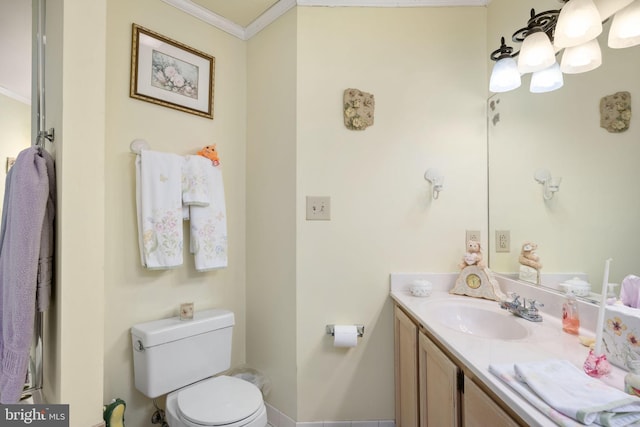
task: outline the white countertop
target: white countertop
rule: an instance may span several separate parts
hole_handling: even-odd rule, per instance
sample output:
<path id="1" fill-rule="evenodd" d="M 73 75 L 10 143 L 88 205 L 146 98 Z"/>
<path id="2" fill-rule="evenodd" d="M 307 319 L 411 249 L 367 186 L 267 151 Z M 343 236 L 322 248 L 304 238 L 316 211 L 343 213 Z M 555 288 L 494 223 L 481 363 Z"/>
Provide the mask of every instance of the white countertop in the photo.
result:
<path id="1" fill-rule="evenodd" d="M 445 346 L 474 375 L 485 384 L 525 421 L 532 426 L 555 426 L 556 424 L 530 404 L 488 370 L 489 364 L 505 364 L 552 359 L 567 359 L 581 369 L 588 354 L 588 349 L 580 344 L 577 337 L 563 332 L 560 319 L 542 310 L 543 322 L 531 322 L 515 316 L 499 307 L 498 302 L 470 297 L 449 294 L 448 290 L 453 287 L 457 274 L 392 274 L 390 297 L 415 319 Z M 479 337 L 455 330 L 434 319 L 433 308 L 451 300 L 457 300 L 490 310 L 510 321 L 515 320 L 528 330 L 528 336 L 522 339 L 508 340 Z M 434 284 L 434 290 L 430 297 L 413 297 L 409 291 L 410 282 L 415 278 L 425 278 Z M 623 390 L 625 371 L 613 366 L 612 373 L 600 379 L 606 383 Z M 521 296 L 531 298 L 526 288 L 518 291 Z M 544 305 L 557 308 L 558 301 L 548 301 Z M 594 333 L 583 328 L 580 334 L 594 336 Z M 504 292 L 514 284 L 500 283 Z M 584 319 L 583 323 L 588 325 L 594 323 L 589 319 Z M 585 313 L 592 315 L 594 311 L 586 308 Z"/>

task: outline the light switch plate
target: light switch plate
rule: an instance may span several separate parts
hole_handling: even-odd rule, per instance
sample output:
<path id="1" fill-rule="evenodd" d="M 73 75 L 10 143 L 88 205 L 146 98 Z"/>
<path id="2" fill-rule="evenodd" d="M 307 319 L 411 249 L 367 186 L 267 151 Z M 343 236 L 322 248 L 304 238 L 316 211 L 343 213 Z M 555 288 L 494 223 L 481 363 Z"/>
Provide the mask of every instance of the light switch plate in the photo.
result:
<path id="1" fill-rule="evenodd" d="M 330 197 L 326 196 L 306 196 L 306 220 L 330 220 Z"/>

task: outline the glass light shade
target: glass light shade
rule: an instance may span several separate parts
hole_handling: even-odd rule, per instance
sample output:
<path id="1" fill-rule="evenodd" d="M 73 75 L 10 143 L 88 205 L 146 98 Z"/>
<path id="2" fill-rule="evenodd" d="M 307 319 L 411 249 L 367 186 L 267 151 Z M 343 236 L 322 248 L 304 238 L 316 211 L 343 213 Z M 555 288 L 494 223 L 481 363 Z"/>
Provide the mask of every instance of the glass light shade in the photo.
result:
<path id="1" fill-rule="evenodd" d="M 632 0 L 594 0 L 594 4 L 598 9 L 602 22 L 610 17 L 615 13 L 628 5 L 634 1 Z"/>
<path id="2" fill-rule="evenodd" d="M 563 54 L 560 68 L 563 73 L 572 74 L 580 73 L 590 71 L 598 67 L 602 64 L 602 53 L 597 39 L 594 39 L 586 43 L 578 46 L 566 48 Z"/>
<path id="3" fill-rule="evenodd" d="M 515 60 L 510 57 L 506 57 L 497 61 L 494 65 L 490 79 L 490 91 L 494 93 L 506 92 L 517 88 L 521 86 L 521 77 Z"/>
<path id="4" fill-rule="evenodd" d="M 602 22 L 599 11 L 592 0 L 571 0 L 561 9 L 555 29 L 554 36 L 554 43 L 556 47 L 561 48 L 576 46 L 587 42 L 597 37 L 602 31 Z"/>
<path id="5" fill-rule="evenodd" d="M 556 62 L 554 49 L 548 36 L 543 32 L 539 31 L 528 35 L 524 40 L 520 52 L 518 62 L 518 71 L 522 74 L 539 71 L 548 68 Z"/>
<path id="6" fill-rule="evenodd" d="M 530 92 L 535 93 L 541 93 L 550 92 L 560 88 L 563 86 L 563 76 L 558 63 L 556 62 L 550 67 L 532 74 L 530 86 Z"/>
<path id="7" fill-rule="evenodd" d="M 612 48 L 622 48 L 634 46 L 640 43 L 640 0 L 635 1 L 615 14 L 609 31 L 608 46 Z"/>

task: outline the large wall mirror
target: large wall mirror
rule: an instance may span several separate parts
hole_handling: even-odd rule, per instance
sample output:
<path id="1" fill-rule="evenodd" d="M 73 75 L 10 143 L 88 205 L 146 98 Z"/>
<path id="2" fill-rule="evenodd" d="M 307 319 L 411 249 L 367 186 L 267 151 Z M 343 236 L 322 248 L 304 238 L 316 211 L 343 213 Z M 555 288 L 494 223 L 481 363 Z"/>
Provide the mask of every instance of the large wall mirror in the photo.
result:
<path id="1" fill-rule="evenodd" d="M 524 76 L 520 89 L 490 96 L 488 110 L 489 226 L 489 263 L 493 271 L 507 273 L 518 272 L 521 246 L 525 241 L 532 241 L 538 244 L 537 252 L 543 265 L 542 273 L 582 273 L 587 275 L 593 291 L 600 293 L 606 259 L 612 258 L 609 281 L 619 283 L 628 274 L 640 274 L 640 174 L 640 47 L 613 49 L 606 47 L 610 22 L 606 22 L 599 38 L 604 64 L 598 69 L 582 74 L 564 74 L 564 87 L 554 92 L 539 94 L 529 93 L 530 76 Z M 509 40 L 513 31 L 524 26 L 531 6 L 522 1 L 496 0 L 489 5 L 489 41 L 498 47 L 500 34 Z M 600 98 L 623 91 L 630 92 L 632 113 L 630 129 L 613 134 L 600 126 Z M 543 186 L 533 178 L 538 169 L 547 169 L 553 177 L 563 177 L 559 189 L 549 201 L 543 197 Z M 496 252 L 495 230 L 510 230 L 510 253 Z M 558 1 L 535 1 L 536 10 L 558 9 Z M 545 283 L 543 274 L 543 284 L 556 287 L 557 283 Z"/>

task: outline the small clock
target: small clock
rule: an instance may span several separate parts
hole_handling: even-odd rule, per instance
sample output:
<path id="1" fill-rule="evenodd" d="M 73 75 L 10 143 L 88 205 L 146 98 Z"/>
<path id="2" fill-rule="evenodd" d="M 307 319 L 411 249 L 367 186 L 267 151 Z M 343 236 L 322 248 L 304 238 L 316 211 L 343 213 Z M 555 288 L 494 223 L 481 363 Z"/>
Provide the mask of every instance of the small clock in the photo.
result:
<path id="1" fill-rule="evenodd" d="M 487 268 L 482 268 L 475 265 L 464 267 L 457 279 L 454 287 L 449 293 L 469 296 L 478 297 L 500 301 L 505 299 L 504 293 L 500 290 L 499 285 L 492 275 L 491 271 Z"/>
<path id="2" fill-rule="evenodd" d="M 480 276 L 474 273 L 473 273 L 466 275 L 465 281 L 468 287 L 473 289 L 477 289 L 481 286 L 482 282 Z"/>

